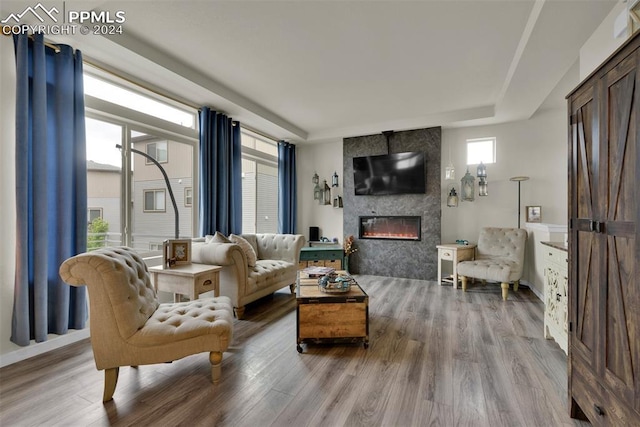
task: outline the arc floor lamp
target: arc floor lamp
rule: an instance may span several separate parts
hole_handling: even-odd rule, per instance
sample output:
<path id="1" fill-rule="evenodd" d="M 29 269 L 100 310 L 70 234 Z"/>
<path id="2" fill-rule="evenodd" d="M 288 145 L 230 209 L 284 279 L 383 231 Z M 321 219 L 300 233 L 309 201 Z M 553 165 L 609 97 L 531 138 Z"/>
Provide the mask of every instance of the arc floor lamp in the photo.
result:
<path id="1" fill-rule="evenodd" d="M 136 149 L 130 147 L 130 151 L 143 156 L 149 160 L 157 166 L 161 172 L 164 178 L 173 206 L 175 217 L 175 239 L 179 239 L 179 217 L 177 205 L 175 199 L 169 179 L 164 169 L 156 159 L 146 153 Z M 116 148 L 121 150 L 122 148 L 121 144 L 116 144 Z"/>
<path id="2" fill-rule="evenodd" d="M 527 176 L 514 176 L 516 177 L 511 177 L 510 180 L 518 183 L 518 188 L 517 215 L 517 227 L 520 228 L 521 208 L 521 182 L 524 181 L 531 179 Z"/>

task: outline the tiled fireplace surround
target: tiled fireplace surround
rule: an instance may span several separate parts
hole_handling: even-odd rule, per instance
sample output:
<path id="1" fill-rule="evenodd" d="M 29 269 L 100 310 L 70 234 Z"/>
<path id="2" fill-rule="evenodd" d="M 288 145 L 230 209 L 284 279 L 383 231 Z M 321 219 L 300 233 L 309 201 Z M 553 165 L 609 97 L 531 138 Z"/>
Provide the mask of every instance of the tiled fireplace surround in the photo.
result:
<path id="1" fill-rule="evenodd" d="M 441 127 L 395 132 L 390 135 L 388 149 L 386 136 L 382 134 L 347 138 L 343 142 L 344 203 L 343 226 L 345 235 L 355 235 L 358 250 L 350 260 L 350 270 L 354 273 L 394 277 L 436 280 L 437 274 L 437 254 L 436 245 L 440 243 L 441 227 L 441 176 L 440 169 L 441 147 Z M 375 196 L 369 195 L 357 197 L 354 193 L 353 168 L 352 157 L 423 150 L 426 155 L 426 194 L 412 194 Z M 421 240 L 409 239 L 360 239 L 360 218 L 373 216 L 420 216 Z"/>

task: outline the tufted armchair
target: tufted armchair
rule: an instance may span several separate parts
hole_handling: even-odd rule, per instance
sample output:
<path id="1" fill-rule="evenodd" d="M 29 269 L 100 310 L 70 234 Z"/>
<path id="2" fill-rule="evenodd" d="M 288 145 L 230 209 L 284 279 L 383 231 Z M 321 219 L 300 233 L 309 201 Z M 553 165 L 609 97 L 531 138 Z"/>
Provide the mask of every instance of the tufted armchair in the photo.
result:
<path id="1" fill-rule="evenodd" d="M 478 242 L 475 260 L 457 263 L 457 271 L 462 281 L 462 288 L 466 292 L 468 277 L 500 282 L 502 290 L 502 296 L 505 301 L 508 295 L 509 283 L 514 282 L 514 291 L 518 290 L 519 281 L 522 276 L 523 270 L 525 248 L 527 233 L 524 229 L 486 227 L 481 230 Z"/>
<path id="2" fill-rule="evenodd" d="M 111 400 L 116 387 L 120 366 L 134 366 L 167 362 L 205 351 L 210 352 L 209 359 L 212 366 L 212 380 L 214 384 L 220 381 L 222 354 L 228 347 L 232 338 L 232 326 L 233 318 L 229 299 L 225 297 L 210 298 L 171 304 L 160 304 L 152 286 L 146 265 L 140 256 L 130 248 L 116 247 L 102 249 L 68 258 L 61 266 L 58 272 L 65 282 L 74 286 L 88 285 L 90 308 L 90 335 L 97 370 L 105 370 L 104 402 Z"/>

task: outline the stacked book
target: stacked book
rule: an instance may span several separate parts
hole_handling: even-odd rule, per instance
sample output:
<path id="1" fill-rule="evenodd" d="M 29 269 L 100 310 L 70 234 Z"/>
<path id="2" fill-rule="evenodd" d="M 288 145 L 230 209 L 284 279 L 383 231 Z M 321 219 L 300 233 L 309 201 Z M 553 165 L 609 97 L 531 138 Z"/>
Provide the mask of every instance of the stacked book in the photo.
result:
<path id="1" fill-rule="evenodd" d="M 334 272 L 336 270 L 335 269 L 331 267 L 317 266 L 311 266 L 306 268 L 302 271 L 305 273 L 310 277 L 320 277 Z"/>

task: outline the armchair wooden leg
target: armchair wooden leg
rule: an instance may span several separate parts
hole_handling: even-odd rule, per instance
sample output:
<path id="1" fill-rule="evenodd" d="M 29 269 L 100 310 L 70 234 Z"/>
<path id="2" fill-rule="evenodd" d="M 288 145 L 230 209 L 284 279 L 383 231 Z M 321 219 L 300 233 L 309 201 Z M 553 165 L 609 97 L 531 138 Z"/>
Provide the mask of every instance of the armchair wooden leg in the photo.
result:
<path id="1" fill-rule="evenodd" d="M 466 293 L 467 288 L 467 284 L 468 278 L 465 276 L 460 276 L 462 284 L 462 288 Z"/>
<path id="2" fill-rule="evenodd" d="M 211 364 L 212 380 L 213 384 L 217 384 L 219 382 L 221 375 L 221 368 L 222 356 L 223 356 L 221 352 L 210 352 L 209 359 Z"/>
<path id="3" fill-rule="evenodd" d="M 294 283 L 295 284 L 290 284 L 289 286 L 291 294 L 294 294 L 295 296 L 296 290 L 296 284 Z"/>
<path id="4" fill-rule="evenodd" d="M 509 288 L 509 284 L 505 282 L 501 283 L 502 292 L 502 296 L 503 300 L 507 300 L 508 292 Z"/>
<path id="5" fill-rule="evenodd" d="M 517 280 L 515 281 L 514 282 L 513 290 L 515 291 L 518 291 L 519 285 L 519 280 Z"/>
<path id="6" fill-rule="evenodd" d="M 243 307 L 234 307 L 234 313 L 236 317 L 238 320 L 242 320 L 244 316 L 245 308 L 245 306 L 241 306 Z"/>
<path id="7" fill-rule="evenodd" d="M 112 400 L 115 390 L 117 383 L 119 371 L 119 367 L 114 368 L 105 369 L 105 380 L 103 398 L 103 402 L 106 402 Z"/>

